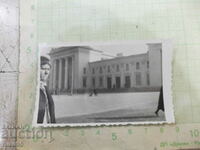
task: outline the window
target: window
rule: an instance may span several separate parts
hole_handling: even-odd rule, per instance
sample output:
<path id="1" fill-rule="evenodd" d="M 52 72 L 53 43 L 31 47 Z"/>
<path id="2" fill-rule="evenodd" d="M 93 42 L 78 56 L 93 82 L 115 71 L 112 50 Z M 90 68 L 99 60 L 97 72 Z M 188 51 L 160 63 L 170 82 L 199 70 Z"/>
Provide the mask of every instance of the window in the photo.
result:
<path id="1" fill-rule="evenodd" d="M 100 73 L 102 73 L 102 67 L 100 67 L 99 72 Z"/>
<path id="2" fill-rule="evenodd" d="M 96 69 L 92 68 L 92 73 L 95 74 L 95 70 Z"/>
<path id="3" fill-rule="evenodd" d="M 119 65 L 117 63 L 116 70 L 118 73 L 119 71 Z"/>
<path id="4" fill-rule="evenodd" d="M 129 71 L 129 64 L 126 64 L 126 71 Z"/>
<path id="5" fill-rule="evenodd" d="M 102 87 L 103 85 L 103 77 L 99 77 L 99 86 Z"/>
<path id="6" fill-rule="evenodd" d="M 114 69 L 115 68 L 115 64 L 112 64 L 112 68 Z"/>
<path id="7" fill-rule="evenodd" d="M 141 74 L 142 73 L 138 72 L 136 74 L 136 85 L 141 85 Z"/>
<path id="8" fill-rule="evenodd" d="M 140 63 L 138 61 L 136 64 L 136 69 L 140 69 Z"/>
<path id="9" fill-rule="evenodd" d="M 110 74 L 110 66 L 108 66 L 107 70 Z"/>
<path id="10" fill-rule="evenodd" d="M 56 88 L 58 88 L 59 82 L 59 60 L 57 58 L 56 63 Z"/>
<path id="11" fill-rule="evenodd" d="M 86 74 L 86 68 L 83 68 L 83 73 Z"/>
<path id="12" fill-rule="evenodd" d="M 86 88 L 87 86 L 87 78 L 85 77 L 83 77 L 83 88 Z"/>
<path id="13" fill-rule="evenodd" d="M 149 61 L 147 61 L 147 68 L 149 68 Z"/>

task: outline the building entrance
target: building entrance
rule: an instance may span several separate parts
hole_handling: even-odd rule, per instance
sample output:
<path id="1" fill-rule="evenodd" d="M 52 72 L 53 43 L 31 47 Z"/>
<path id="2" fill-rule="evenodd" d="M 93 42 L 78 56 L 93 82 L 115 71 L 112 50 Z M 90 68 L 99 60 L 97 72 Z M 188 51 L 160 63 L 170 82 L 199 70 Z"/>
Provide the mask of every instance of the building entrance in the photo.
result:
<path id="1" fill-rule="evenodd" d="M 110 89 L 112 88 L 112 78 L 111 77 L 107 77 L 107 88 Z"/>
<path id="2" fill-rule="evenodd" d="M 120 77 L 116 77 L 116 88 L 120 88 L 121 86 Z"/>
<path id="3" fill-rule="evenodd" d="M 130 76 L 125 76 L 125 88 L 130 88 L 131 83 Z"/>

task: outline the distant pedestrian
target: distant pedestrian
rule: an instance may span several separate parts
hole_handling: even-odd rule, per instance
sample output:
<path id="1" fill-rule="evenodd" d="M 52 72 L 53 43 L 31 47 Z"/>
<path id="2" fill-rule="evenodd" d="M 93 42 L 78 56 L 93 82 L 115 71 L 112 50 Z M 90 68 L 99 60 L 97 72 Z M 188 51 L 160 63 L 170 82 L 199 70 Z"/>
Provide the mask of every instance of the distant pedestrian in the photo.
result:
<path id="1" fill-rule="evenodd" d="M 158 117 L 158 113 L 160 109 L 161 110 L 164 112 L 164 107 L 163 94 L 163 87 L 161 87 L 159 97 L 157 109 L 155 112 L 155 113 Z"/>
<path id="2" fill-rule="evenodd" d="M 93 92 L 96 97 L 97 95 L 97 90 L 95 89 L 93 89 Z"/>
<path id="3" fill-rule="evenodd" d="M 94 94 L 96 97 L 97 95 L 97 91 L 94 87 L 94 89 L 92 89 L 90 95 L 88 96 L 92 96 Z"/>

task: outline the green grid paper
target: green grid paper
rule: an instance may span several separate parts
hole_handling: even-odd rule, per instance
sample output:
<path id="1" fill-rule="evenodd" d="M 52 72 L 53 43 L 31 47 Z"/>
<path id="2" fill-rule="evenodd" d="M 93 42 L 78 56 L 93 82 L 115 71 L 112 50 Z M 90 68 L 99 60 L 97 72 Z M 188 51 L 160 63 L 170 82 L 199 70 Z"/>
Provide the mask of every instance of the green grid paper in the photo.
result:
<path id="1" fill-rule="evenodd" d="M 196 0 L 116 0 L 46 0 L 40 0 L 38 3 L 38 43 L 44 43 L 68 42 L 97 41 L 122 40 L 157 39 L 173 39 L 174 43 L 173 80 L 173 98 L 176 121 L 178 123 L 189 123 L 193 122 L 200 123 L 200 94 L 198 94 L 200 90 L 200 78 L 198 74 L 200 73 L 200 5 L 200 1 Z"/>
<path id="2" fill-rule="evenodd" d="M 48 131 L 52 131 L 54 140 L 50 144 L 48 139 L 22 139 L 18 138 L 16 142 L 23 142 L 25 146 L 17 148 L 21 150 L 33 150 L 37 149 L 45 150 L 49 149 L 68 150 L 87 150 L 91 149 L 116 150 L 160 150 L 165 150 L 181 148 L 200 148 L 200 143 L 199 139 L 200 135 L 200 115 L 200 78 L 199 76 L 200 70 L 200 0 L 20 0 L 20 63 L 19 86 L 18 111 L 18 125 L 23 125 L 29 129 L 31 126 L 35 104 L 36 96 L 37 75 L 38 43 L 77 42 L 128 40 L 168 39 L 172 39 L 174 43 L 173 70 L 173 88 L 172 86 L 176 124 L 172 125 L 128 126 L 91 127 L 61 128 L 47 128 Z M 177 146 L 169 145 L 163 148 L 163 144 L 170 144 L 170 142 L 189 142 L 190 144 L 186 146 Z"/>

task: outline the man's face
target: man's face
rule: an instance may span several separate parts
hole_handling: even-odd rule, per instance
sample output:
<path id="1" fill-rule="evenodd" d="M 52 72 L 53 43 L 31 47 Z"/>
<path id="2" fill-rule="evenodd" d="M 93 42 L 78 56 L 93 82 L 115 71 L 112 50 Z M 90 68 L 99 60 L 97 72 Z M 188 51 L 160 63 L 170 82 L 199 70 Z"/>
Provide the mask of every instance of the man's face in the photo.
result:
<path id="1" fill-rule="evenodd" d="M 49 75 L 50 69 L 50 65 L 49 64 L 45 64 L 41 66 L 40 73 L 40 80 L 44 82 L 46 82 Z"/>

